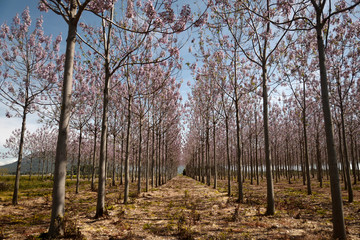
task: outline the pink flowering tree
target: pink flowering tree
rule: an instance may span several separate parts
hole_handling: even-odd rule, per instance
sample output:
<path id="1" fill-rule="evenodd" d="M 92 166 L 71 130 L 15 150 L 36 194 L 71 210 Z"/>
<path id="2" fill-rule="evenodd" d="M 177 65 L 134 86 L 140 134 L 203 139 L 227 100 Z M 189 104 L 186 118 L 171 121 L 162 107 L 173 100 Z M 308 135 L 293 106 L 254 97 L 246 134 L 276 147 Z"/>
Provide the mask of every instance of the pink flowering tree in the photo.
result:
<path id="1" fill-rule="evenodd" d="M 328 46 L 326 50 L 326 55 L 328 63 L 327 66 L 330 82 L 329 87 L 331 91 L 331 98 L 332 102 L 335 106 L 335 115 L 337 110 L 339 111 L 340 118 L 334 120 L 339 123 L 338 124 L 341 137 L 339 140 L 343 150 L 340 156 L 342 156 L 344 164 L 343 168 L 345 171 L 347 188 L 348 192 L 348 201 L 353 202 L 353 193 L 351 180 L 350 167 L 349 145 L 346 137 L 348 130 L 346 124 L 346 119 L 352 115 L 350 107 L 353 103 L 353 97 L 356 90 L 356 81 L 359 77 L 359 61 L 360 53 L 358 46 L 360 42 L 359 33 L 359 20 L 352 20 L 350 13 L 346 12 L 341 15 L 335 16 L 331 21 L 331 25 L 334 27 L 328 37 Z M 353 161 L 353 169 L 356 168 Z"/>
<path id="2" fill-rule="evenodd" d="M 21 129 L 15 129 L 11 134 L 9 138 L 7 139 L 6 140 L 4 145 L 3 145 L 7 150 L 8 151 L 4 153 L 0 156 L 3 158 L 16 157 L 18 157 L 19 147 L 20 138 L 21 134 Z M 30 149 L 29 144 L 24 140 L 28 140 L 30 136 L 30 132 L 27 130 L 28 131 L 25 131 L 23 138 L 25 139 L 22 141 L 26 142 L 23 144 L 23 152 L 26 156 L 29 153 Z"/>
<path id="3" fill-rule="evenodd" d="M 75 67 L 76 69 L 74 79 L 75 79 L 73 87 L 73 97 L 75 101 L 72 102 L 72 112 L 71 116 L 70 125 L 74 130 L 78 131 L 78 145 L 77 162 L 76 173 L 77 177 L 76 186 L 76 193 L 79 193 L 80 172 L 80 168 L 82 148 L 82 142 L 84 134 L 84 129 L 90 120 L 96 107 L 97 107 L 95 103 L 97 99 L 98 92 L 96 88 L 97 81 L 97 73 L 93 70 L 92 64 L 87 64 L 79 58 L 75 63 Z"/>
<path id="4" fill-rule="evenodd" d="M 39 0 L 39 9 L 43 11 L 48 11 L 49 9 L 64 19 L 68 27 L 67 40 L 65 58 L 64 71 L 63 78 L 64 76 L 61 99 L 61 109 L 59 123 L 59 130 L 56 153 L 54 177 L 52 211 L 49 232 L 49 236 L 54 237 L 60 236 L 64 234 L 64 224 L 63 220 L 65 209 L 65 185 L 66 175 L 67 149 L 68 140 L 70 112 L 71 112 L 71 100 L 74 60 L 75 52 L 76 38 L 78 23 L 83 13 L 87 9 L 96 12 L 101 12 L 112 7 L 115 1 L 109 0 L 88 0 L 78 1 L 72 0 L 68 1 L 54 0 Z"/>
<path id="5" fill-rule="evenodd" d="M 31 23 L 32 23 L 28 8 L 26 8 L 20 16 L 16 14 L 10 27 L 6 23 L 2 24 L 0 32 L 0 50 L 1 54 L 0 69 L 2 77 L 0 81 L 0 99 L 5 105 L 9 107 L 10 112 L 7 112 L 7 117 L 15 116 L 22 118 L 22 123 L 18 152 L 18 159 L 15 183 L 13 198 L 12 202 L 15 206 L 18 202 L 18 196 L 20 176 L 21 163 L 23 156 L 24 135 L 26 128 L 26 118 L 28 113 L 32 113 L 39 108 L 39 104 L 43 103 L 45 92 L 51 89 L 57 81 L 57 74 L 56 76 L 57 67 L 54 62 L 58 55 L 61 38 L 60 34 L 53 42 L 51 36 L 45 35 L 42 28 L 43 21 L 41 17 L 37 19 L 35 29 Z"/>
<path id="6" fill-rule="evenodd" d="M 333 125 L 329 97 L 328 75 L 326 50 L 328 35 L 332 30 L 330 27 L 332 18 L 337 15 L 352 11 L 358 7 L 360 3 L 359 1 L 353 1 L 349 2 L 340 0 L 332 2 L 325 0 L 318 1 L 312 0 L 310 1 L 300 1 L 294 9 L 291 2 L 285 1 L 278 1 L 279 11 L 276 15 L 279 16 L 276 21 L 271 21 L 271 23 L 281 28 L 286 28 L 290 23 L 294 23 L 294 30 L 303 31 L 312 31 L 315 33 L 313 39 L 308 39 L 316 43 L 316 49 L 318 57 L 318 69 L 320 73 L 321 96 L 325 131 L 326 135 L 327 154 L 330 174 L 332 204 L 333 224 L 333 238 L 346 239 L 345 223 L 343 213 L 343 205 L 339 180 L 339 176 L 337 162 L 337 154 L 334 143 Z"/>
<path id="7" fill-rule="evenodd" d="M 115 7 L 104 13 L 94 12 L 102 21 L 100 27 L 88 26 L 81 22 L 82 30 L 87 34 L 82 37 L 78 35 L 82 42 L 101 58 L 103 59 L 104 71 L 103 112 L 100 150 L 98 200 L 96 215 L 98 218 L 104 214 L 105 200 L 105 159 L 108 125 L 107 121 L 111 82 L 122 77 L 115 77 L 118 71 L 128 64 L 135 65 L 140 64 L 159 63 L 170 57 L 178 58 L 179 52 L 172 35 L 173 33 L 177 33 L 189 28 L 188 23 L 192 20 L 191 11 L 189 5 L 184 5 L 179 13 L 177 17 L 171 6 L 171 2 L 158 5 L 148 0 L 143 6 L 140 0 L 135 6 L 133 1 L 128 1 L 126 10 L 117 12 L 118 19 L 114 18 Z M 200 18 L 193 24 L 197 26 L 202 25 L 207 15 L 203 13 Z M 168 49 L 168 52 L 161 50 L 151 51 L 153 46 L 158 49 Z M 158 37 L 156 32 L 162 32 L 162 36 Z M 139 18 L 144 19 L 139 22 Z"/>

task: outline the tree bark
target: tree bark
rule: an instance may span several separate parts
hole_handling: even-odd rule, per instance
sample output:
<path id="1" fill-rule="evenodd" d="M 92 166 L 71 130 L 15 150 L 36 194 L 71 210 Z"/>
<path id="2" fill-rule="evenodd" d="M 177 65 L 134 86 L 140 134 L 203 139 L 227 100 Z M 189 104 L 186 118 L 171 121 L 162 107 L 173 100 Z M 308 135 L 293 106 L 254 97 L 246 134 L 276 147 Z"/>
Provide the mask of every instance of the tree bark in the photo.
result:
<path id="1" fill-rule="evenodd" d="M 95 121 L 95 125 L 94 138 L 93 155 L 92 168 L 91 185 L 91 190 L 94 191 L 95 189 L 94 183 L 95 177 L 95 168 L 96 152 L 96 147 L 97 135 L 96 120 Z M 96 119 L 96 116 L 95 117 Z"/>
<path id="2" fill-rule="evenodd" d="M 273 179 L 272 175 L 270 151 L 269 133 L 268 112 L 268 102 L 267 85 L 266 66 L 264 63 L 263 66 L 262 76 L 263 84 L 262 82 L 263 88 L 263 115 L 264 127 L 265 157 L 266 169 L 267 191 L 267 206 L 266 215 L 274 215 L 275 213 L 274 193 L 273 188 Z"/>
<path id="3" fill-rule="evenodd" d="M 110 75 L 107 67 L 105 67 L 106 71 L 105 78 L 105 84 L 103 94 L 104 94 L 103 99 L 103 107 L 102 122 L 101 135 L 100 150 L 99 171 L 98 192 L 97 199 L 97 203 L 95 219 L 101 217 L 105 214 L 105 201 L 106 179 L 106 163 L 107 153 L 106 155 L 107 147 L 108 124 L 108 109 L 109 95 L 110 79 Z"/>
<path id="4" fill-rule="evenodd" d="M 82 127 L 80 127 L 79 140 L 78 152 L 77 165 L 77 175 L 76 188 L 76 192 L 74 193 L 78 194 L 79 192 L 80 173 L 80 167 L 81 155 L 81 151 L 82 135 Z"/>
<path id="5" fill-rule="evenodd" d="M 26 97 L 25 106 L 23 110 L 22 123 L 19 145 L 18 158 L 16 172 L 15 182 L 13 195 L 12 202 L 13 205 L 17 205 L 18 203 L 18 197 L 20 178 L 20 174 L 21 166 L 23 155 L 24 137 L 26 129 L 26 123 L 27 107 L 28 103 L 27 96 Z M 25 91 L 28 92 L 28 90 Z"/>
<path id="6" fill-rule="evenodd" d="M 138 149 L 139 153 L 138 160 L 138 180 L 137 193 L 140 194 L 141 190 L 141 163 L 142 145 L 142 120 L 143 116 L 141 112 L 140 114 L 139 121 L 139 144 Z M 140 109 L 141 107 L 141 102 L 140 104 Z"/>
<path id="7" fill-rule="evenodd" d="M 326 68 L 325 48 L 324 45 L 322 32 L 323 28 L 323 25 L 321 21 L 322 13 L 322 9 L 312 0 L 312 2 L 316 11 L 316 18 L 317 22 L 316 26 L 317 38 L 317 45 L 319 57 L 320 76 L 321 84 L 321 95 L 325 127 L 327 150 L 328 163 L 329 167 L 330 181 L 331 190 L 332 208 L 333 237 L 336 239 L 346 239 L 346 234 L 344 218 L 343 213 L 343 206 L 341 192 L 340 188 L 338 171 L 337 164 L 337 156 L 334 143 L 333 128 L 330 105 L 329 101 L 328 84 Z"/>
<path id="8" fill-rule="evenodd" d="M 147 131 L 146 148 L 146 170 L 145 174 L 146 182 L 146 190 L 144 191 L 148 192 L 149 188 L 149 161 L 150 163 L 149 158 L 149 150 L 150 134 L 150 119 L 148 119 L 148 127 Z"/>
<path id="9" fill-rule="evenodd" d="M 68 25 L 68 33 L 65 57 L 64 78 L 62 92 L 62 97 L 57 144 L 56 151 L 54 175 L 54 180 L 52 198 L 52 203 L 51 220 L 49 230 L 49 235 L 52 237 L 56 237 L 64 234 L 64 224 L 65 200 L 65 192 L 66 172 L 68 140 L 69 123 L 71 108 L 71 98 L 73 74 L 74 58 L 76 39 L 76 35 L 78 18 L 70 18 Z M 70 8 L 71 16 L 75 17 L 77 9 L 77 4 L 71 1 L 71 6 Z"/>
<path id="10" fill-rule="evenodd" d="M 113 164 L 112 179 L 112 186 L 116 186 L 115 178 L 116 170 L 116 133 L 114 133 L 113 136 Z M 115 117 L 116 119 L 116 114 Z"/>
<path id="11" fill-rule="evenodd" d="M 129 161 L 130 143 L 130 136 L 131 118 L 131 105 L 132 97 L 129 93 L 128 106 L 127 127 L 126 137 L 125 156 L 125 179 L 124 198 L 124 204 L 126 204 L 128 203 L 129 193 Z"/>
<path id="12" fill-rule="evenodd" d="M 353 194 L 351 178 L 350 171 L 350 164 L 349 160 L 347 144 L 346 139 L 345 126 L 344 113 L 343 98 L 342 100 L 341 88 L 340 83 L 338 78 L 338 92 L 340 104 L 340 108 L 341 126 L 342 131 L 343 151 L 343 155 L 345 163 L 345 176 L 347 181 L 348 198 L 348 202 L 351 203 L 353 202 Z M 341 139 L 338 140 L 341 141 Z"/>
<path id="13" fill-rule="evenodd" d="M 213 150 L 214 166 L 214 189 L 218 188 L 217 187 L 217 179 L 218 175 L 217 170 L 216 151 L 216 123 L 214 119 L 213 124 Z"/>
<path id="14" fill-rule="evenodd" d="M 103 94 L 103 103 L 102 124 L 100 144 L 99 174 L 98 191 L 97 200 L 96 213 L 95 218 L 98 218 L 104 216 L 105 212 L 106 181 L 107 175 L 107 162 L 108 130 L 108 115 L 109 93 L 110 83 L 111 79 L 110 68 L 110 50 L 111 32 L 112 24 L 108 24 L 106 33 L 106 24 L 104 19 L 102 22 L 103 40 L 105 56 L 104 68 L 105 70 L 105 79 Z M 113 13 L 114 9 L 112 9 L 110 15 L 110 19 L 113 20 Z"/>
<path id="15" fill-rule="evenodd" d="M 306 173 L 307 187 L 307 194 L 310 195 L 312 194 L 311 187 L 310 171 L 309 166 L 309 160 L 308 145 L 307 132 L 306 123 L 307 125 L 306 116 L 306 92 L 305 94 L 306 89 L 305 80 L 303 80 L 303 98 L 302 119 L 303 125 L 304 143 L 304 150 L 305 160 Z"/>

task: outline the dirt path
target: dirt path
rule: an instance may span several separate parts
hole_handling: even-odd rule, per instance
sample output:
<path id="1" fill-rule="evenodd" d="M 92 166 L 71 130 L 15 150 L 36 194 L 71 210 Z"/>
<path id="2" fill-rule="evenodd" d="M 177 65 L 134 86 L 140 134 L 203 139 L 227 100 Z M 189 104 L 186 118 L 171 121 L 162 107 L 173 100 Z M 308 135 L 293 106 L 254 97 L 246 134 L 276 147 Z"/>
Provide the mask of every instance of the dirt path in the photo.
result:
<path id="1" fill-rule="evenodd" d="M 178 176 L 162 186 L 147 193 L 143 193 L 130 204 L 126 205 L 118 205 L 110 206 L 109 218 L 95 221 L 82 222 L 80 230 L 87 239 L 127 239 L 191 239 L 194 237 L 203 239 L 207 239 L 218 236 L 224 227 L 223 224 L 218 225 L 224 217 L 223 213 L 228 197 L 211 188 L 188 177 Z"/>
<path id="2" fill-rule="evenodd" d="M 109 217 L 105 219 L 80 221 L 80 232 L 88 239 L 330 239 L 332 225 L 330 221 L 324 219 L 320 221 L 309 218 L 305 218 L 297 211 L 278 212 L 273 216 L 266 217 L 262 214 L 265 210 L 262 197 L 253 195 L 245 199 L 245 204 L 238 204 L 234 202 L 234 198 L 229 199 L 225 193 L 220 193 L 214 189 L 187 177 L 179 176 L 162 186 L 147 193 L 143 193 L 128 205 L 116 204 L 109 206 Z M 257 193 L 256 189 L 252 189 L 253 194 Z M 351 239 L 358 239 L 355 234 Z"/>

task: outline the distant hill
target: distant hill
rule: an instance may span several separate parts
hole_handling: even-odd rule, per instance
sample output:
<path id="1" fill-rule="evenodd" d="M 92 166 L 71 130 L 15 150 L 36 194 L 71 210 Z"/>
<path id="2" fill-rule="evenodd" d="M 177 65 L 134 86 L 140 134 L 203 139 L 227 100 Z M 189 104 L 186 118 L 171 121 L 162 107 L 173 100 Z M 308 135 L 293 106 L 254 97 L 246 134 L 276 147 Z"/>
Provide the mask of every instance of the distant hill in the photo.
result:
<path id="1" fill-rule="evenodd" d="M 5 172 L 9 174 L 15 174 L 16 172 L 17 164 L 17 160 L 16 162 L 0 166 L 1 172 Z M 28 174 L 30 171 L 30 160 L 28 157 L 24 157 L 26 158 L 23 158 L 21 166 L 21 173 L 24 174 Z M 39 169 L 41 170 L 42 162 L 42 160 L 39 165 L 39 159 L 37 158 L 33 158 L 32 165 L 32 173 L 36 173 L 40 170 Z M 49 162 L 49 168 L 51 167 Z"/>
<path id="2" fill-rule="evenodd" d="M 11 174 L 15 174 L 16 172 L 17 164 L 17 160 L 16 162 L 0 166 L 0 174 L 2 173 Z M 30 171 L 30 160 L 28 157 L 24 157 L 21 166 L 21 174 L 28 174 Z M 32 173 L 38 173 L 42 168 L 42 162 L 41 160 L 39 165 L 39 159 L 37 158 L 33 158 L 32 165 Z M 178 174 L 182 174 L 185 167 L 183 166 L 179 166 L 178 169 Z M 49 171 L 51 172 L 53 171 L 51 163 L 49 161 Z M 69 171 L 71 167 L 71 164 L 67 164 L 67 170 Z M 45 164 L 45 168 L 46 170 L 46 166 Z"/>

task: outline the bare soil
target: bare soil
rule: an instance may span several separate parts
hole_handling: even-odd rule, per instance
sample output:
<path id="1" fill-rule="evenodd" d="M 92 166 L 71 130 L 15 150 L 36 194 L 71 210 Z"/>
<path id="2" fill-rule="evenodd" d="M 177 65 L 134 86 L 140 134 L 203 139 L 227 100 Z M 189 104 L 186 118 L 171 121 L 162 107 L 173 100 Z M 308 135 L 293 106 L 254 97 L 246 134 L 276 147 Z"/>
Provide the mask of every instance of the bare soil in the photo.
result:
<path id="1" fill-rule="evenodd" d="M 161 186 L 138 196 L 133 193 L 129 204 L 125 205 L 121 201 L 122 187 L 116 186 L 108 188 L 107 199 L 107 207 L 108 215 L 100 219 L 94 219 L 97 193 L 91 191 L 87 185 L 82 186 L 80 194 L 74 194 L 74 189 L 69 188 L 66 199 L 66 235 L 68 239 L 217 239 L 331 239 L 332 228 L 331 217 L 331 205 L 328 182 L 320 189 L 317 183 L 313 182 L 313 196 L 306 195 L 306 188 L 299 180 L 290 185 L 286 182 L 275 183 L 276 212 L 274 216 L 265 216 L 266 206 L 266 186 L 263 180 L 260 185 L 244 183 L 244 203 L 236 203 L 236 196 L 227 197 L 225 181 L 219 180 L 218 190 L 187 177 L 178 176 Z M 45 193 L 38 196 L 23 192 L 18 206 L 12 206 L 7 198 L 0 201 L 0 239 L 36 239 L 41 233 L 46 232 L 49 225 L 50 218 L 51 198 L 50 189 L 41 189 Z M 344 212 L 348 235 L 348 239 L 360 239 L 360 194 L 359 185 L 354 185 L 354 202 L 350 204 L 346 202 L 346 191 L 343 192 L 344 202 Z M 234 182 L 232 192 L 237 193 Z M 135 189 L 135 183 L 130 188 Z"/>

